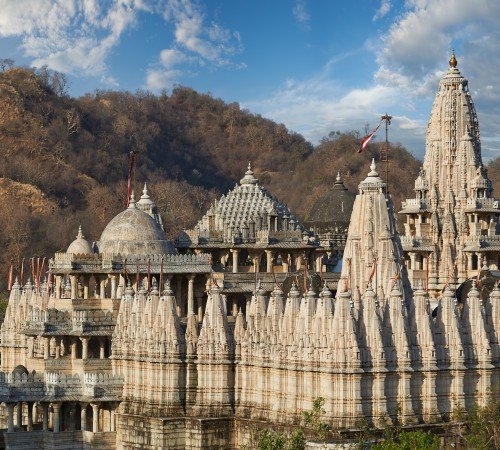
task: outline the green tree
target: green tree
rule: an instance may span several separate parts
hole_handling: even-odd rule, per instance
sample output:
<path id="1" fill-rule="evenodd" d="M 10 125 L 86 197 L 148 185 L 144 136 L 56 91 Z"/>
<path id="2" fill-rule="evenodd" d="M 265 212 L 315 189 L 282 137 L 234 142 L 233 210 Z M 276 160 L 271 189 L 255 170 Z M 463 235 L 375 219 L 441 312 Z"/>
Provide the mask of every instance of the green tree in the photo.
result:
<path id="1" fill-rule="evenodd" d="M 396 436 L 392 438 L 389 438 L 380 443 L 373 446 L 373 450 L 436 450 L 440 448 L 440 441 L 438 437 L 429 432 L 419 431 L 402 431 Z"/>

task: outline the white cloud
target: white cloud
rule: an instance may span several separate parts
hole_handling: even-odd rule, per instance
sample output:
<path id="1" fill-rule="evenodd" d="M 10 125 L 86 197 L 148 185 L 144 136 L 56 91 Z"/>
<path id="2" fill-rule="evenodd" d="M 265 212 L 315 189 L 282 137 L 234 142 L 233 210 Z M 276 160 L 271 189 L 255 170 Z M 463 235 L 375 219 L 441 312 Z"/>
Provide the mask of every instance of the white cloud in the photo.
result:
<path id="1" fill-rule="evenodd" d="M 147 69 L 146 84 L 149 89 L 153 90 L 158 91 L 166 87 L 170 87 L 176 83 L 183 72 L 175 70 L 155 69 Z"/>
<path id="2" fill-rule="evenodd" d="M 459 68 L 470 81 L 470 87 L 478 113 L 484 150 L 491 156 L 495 150 L 493 146 L 498 144 L 499 139 L 498 124 L 500 117 L 500 60 L 490 55 L 497 55 L 500 47 L 500 3 L 496 0 L 408 0 L 406 11 L 401 15 L 384 35 L 376 52 L 379 68 L 375 75 L 375 82 L 400 87 L 406 98 L 427 98 L 429 102 L 434 95 L 439 78 L 444 74 L 451 49 L 455 48 L 459 64 Z"/>
<path id="3" fill-rule="evenodd" d="M 160 52 L 160 60 L 163 65 L 167 67 L 170 67 L 180 63 L 185 62 L 187 58 L 185 54 L 178 50 L 174 49 L 165 49 Z"/>
<path id="4" fill-rule="evenodd" d="M 392 6 L 390 0 L 381 0 L 380 6 L 379 7 L 373 18 L 373 21 L 376 21 L 382 18 L 387 15 L 390 11 Z"/>
<path id="5" fill-rule="evenodd" d="M 390 140 L 401 142 L 418 157 L 423 158 L 426 127 L 433 99 L 440 79 L 449 67 L 447 63 L 451 49 L 455 46 L 460 70 L 470 80 L 469 85 L 475 102 L 480 124 L 483 150 L 483 158 L 487 159 L 499 154 L 500 140 L 498 125 L 500 118 L 500 58 L 496 58 L 500 44 L 500 2 L 496 0 L 407 0 L 402 14 L 396 17 L 388 30 L 382 30 L 378 39 L 372 39 L 366 47 L 374 53 L 378 67 L 372 79 L 363 87 L 342 86 L 330 66 L 336 64 L 341 58 L 333 59 L 317 75 L 305 80 L 287 80 L 268 99 L 244 103 L 249 108 L 281 122 L 315 142 L 333 130 L 363 130 L 365 122 L 376 123 L 379 116 L 386 111 L 395 116 L 390 131 Z M 381 1 L 379 11 L 383 12 L 384 1 Z"/>
<path id="6" fill-rule="evenodd" d="M 228 66 L 239 68 L 245 65 L 233 63 L 232 57 L 242 51 L 241 39 L 238 31 L 232 31 L 217 23 L 208 23 L 205 15 L 200 5 L 189 0 L 168 0 L 162 6 L 164 19 L 174 25 L 174 39 L 171 46 L 161 51 L 157 63 L 147 71 L 146 88 L 153 90 L 168 88 L 175 84 L 185 72 L 185 64 L 205 67 L 209 66 L 216 67 Z"/>
<path id="7" fill-rule="evenodd" d="M 331 78 L 329 70 L 324 70 L 319 75 L 306 80 L 287 80 L 281 88 L 270 98 L 265 100 L 245 102 L 243 106 L 258 112 L 279 122 L 283 122 L 290 128 L 300 133 L 313 142 L 317 142 L 333 130 L 362 130 L 366 122 L 373 124 L 378 122 L 380 116 L 387 110 L 399 103 L 399 92 L 397 88 L 378 84 L 365 88 L 346 90 L 338 81 Z"/>
<path id="8" fill-rule="evenodd" d="M 307 10 L 306 0 L 296 0 L 292 9 L 292 12 L 295 18 L 298 22 L 304 26 L 308 27 L 310 20 L 310 15 Z"/>
<path id="9" fill-rule="evenodd" d="M 21 0 L 14 2 L 7 0 L 0 0 L 0 37 L 21 37 L 21 47 L 26 57 L 30 58 L 33 65 L 39 66 L 46 64 L 53 69 L 75 74 L 98 76 L 105 80 L 111 80 L 106 62 L 110 52 L 118 43 L 124 31 L 134 25 L 139 12 L 147 9 L 145 4 L 138 0 L 119 0 L 105 3 L 94 0 Z"/>

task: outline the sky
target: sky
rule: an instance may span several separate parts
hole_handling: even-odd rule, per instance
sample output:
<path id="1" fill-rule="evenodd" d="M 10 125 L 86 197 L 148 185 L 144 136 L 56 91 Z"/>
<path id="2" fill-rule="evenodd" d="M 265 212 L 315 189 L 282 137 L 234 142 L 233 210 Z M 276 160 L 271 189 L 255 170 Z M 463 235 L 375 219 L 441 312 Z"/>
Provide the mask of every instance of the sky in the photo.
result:
<path id="1" fill-rule="evenodd" d="M 390 140 L 401 143 L 421 160 L 425 150 L 425 130 L 439 79 L 447 71 L 450 52 L 455 49 L 460 71 L 467 79 L 478 111 L 484 159 L 500 156 L 500 31 L 500 0 L 205 0 L 0 0 L 0 58 L 13 58 L 18 65 L 49 68 L 66 73 L 70 82 L 70 95 L 77 96 L 100 89 L 170 91 L 177 85 L 188 86 L 230 102 L 237 102 L 244 108 L 285 125 L 315 144 L 332 131 L 365 130 L 365 123 L 374 126 L 385 111 L 394 117 L 390 130 Z"/>

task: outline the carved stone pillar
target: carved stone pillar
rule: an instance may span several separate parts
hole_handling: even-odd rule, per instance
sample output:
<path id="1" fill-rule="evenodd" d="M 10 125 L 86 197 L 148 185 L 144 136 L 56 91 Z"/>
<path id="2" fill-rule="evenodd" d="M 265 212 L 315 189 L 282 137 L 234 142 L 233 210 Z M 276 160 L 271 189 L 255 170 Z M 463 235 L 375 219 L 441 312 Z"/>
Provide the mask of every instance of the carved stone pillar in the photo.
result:
<path id="1" fill-rule="evenodd" d="M 232 257 L 232 265 L 233 263 L 232 272 L 234 273 L 238 273 L 238 256 L 239 250 L 237 249 L 231 249 Z"/>
<path id="2" fill-rule="evenodd" d="M 112 275 L 111 278 L 111 297 L 112 299 L 116 299 L 117 298 L 116 296 L 117 282 L 116 275 Z M 161 287 L 160 288 L 161 290 Z"/>
<path id="3" fill-rule="evenodd" d="M 115 412 L 116 411 L 112 410 L 110 412 L 110 431 L 113 432 L 115 431 Z"/>
<path id="4" fill-rule="evenodd" d="M 50 341 L 49 337 L 45 337 L 43 338 L 44 342 L 44 359 L 49 359 L 50 355 Z"/>
<path id="5" fill-rule="evenodd" d="M 106 279 L 102 279 L 101 281 L 100 279 L 100 291 L 99 295 L 101 299 L 104 299 L 105 297 L 105 291 Z"/>
<path id="6" fill-rule="evenodd" d="M 272 250 L 265 250 L 266 256 L 266 269 L 267 273 L 271 273 L 273 270 L 273 254 Z"/>
<path id="7" fill-rule="evenodd" d="M 72 275 L 70 276 L 71 288 L 71 299 L 76 299 L 77 297 L 77 279 L 76 275 Z"/>
<path id="8" fill-rule="evenodd" d="M 104 337 L 102 338 L 101 338 L 99 342 L 100 348 L 99 358 L 101 359 L 105 359 L 105 350 L 106 338 Z"/>
<path id="9" fill-rule="evenodd" d="M 177 286 L 175 294 L 176 298 L 177 306 L 177 313 L 179 317 L 182 317 L 183 313 L 182 302 L 182 278 L 180 274 L 177 278 Z"/>
<path id="10" fill-rule="evenodd" d="M 71 343 L 71 359 L 76 359 L 77 351 L 77 342 L 73 340 Z"/>
<path id="11" fill-rule="evenodd" d="M 253 262 L 253 271 L 254 273 L 258 273 L 259 271 L 260 261 L 260 257 L 258 256 L 253 256 L 252 260 Z"/>
<path id="12" fill-rule="evenodd" d="M 22 426 L 22 402 L 18 402 L 17 405 L 16 414 L 17 412 L 16 421 L 16 425 L 21 428 Z"/>
<path id="13" fill-rule="evenodd" d="M 87 337 L 81 337 L 80 339 L 82 343 L 82 359 L 84 360 L 88 358 L 88 344 L 89 338 Z"/>
<path id="14" fill-rule="evenodd" d="M 32 431 L 33 429 L 33 402 L 27 402 L 27 431 Z"/>
<path id="15" fill-rule="evenodd" d="M 93 416 L 93 421 L 92 432 L 96 433 L 97 432 L 99 431 L 99 404 L 95 403 L 92 403 L 91 406 L 92 406 Z"/>
<path id="16" fill-rule="evenodd" d="M 42 409 L 42 429 L 45 431 L 49 430 L 48 429 L 48 418 L 49 414 L 48 409 L 49 406 L 48 403 L 43 402 L 45 403 L 41 403 Z"/>
<path id="17" fill-rule="evenodd" d="M 59 403 L 53 403 L 52 406 L 53 406 L 54 416 L 53 428 L 53 432 L 56 433 L 60 431 L 60 412 L 61 404 Z"/>
<path id="18" fill-rule="evenodd" d="M 14 417 L 13 419 L 14 413 L 14 403 L 7 403 L 8 421 L 8 432 L 14 432 Z"/>
<path id="19" fill-rule="evenodd" d="M 194 283 L 195 275 L 189 275 L 188 280 L 188 307 L 187 314 L 189 315 L 194 313 Z"/>

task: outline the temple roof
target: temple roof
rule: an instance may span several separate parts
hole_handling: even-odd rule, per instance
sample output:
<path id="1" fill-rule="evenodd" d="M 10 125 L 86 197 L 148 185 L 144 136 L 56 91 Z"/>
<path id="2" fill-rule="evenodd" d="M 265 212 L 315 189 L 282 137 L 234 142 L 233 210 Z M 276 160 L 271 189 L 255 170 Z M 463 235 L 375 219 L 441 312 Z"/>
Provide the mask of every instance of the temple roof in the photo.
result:
<path id="1" fill-rule="evenodd" d="M 353 205 L 355 198 L 355 194 L 348 191 L 339 172 L 333 187 L 317 200 L 312 207 L 307 219 L 307 225 L 328 225 L 332 227 L 347 227 L 349 223 Z"/>
<path id="2" fill-rule="evenodd" d="M 133 194 L 132 193 L 128 208 L 120 213 L 111 220 L 105 228 L 98 244 L 99 253 L 118 254 L 125 256 L 131 255 L 164 254 L 172 253 L 174 251 L 172 246 L 168 240 L 160 224 L 156 221 L 147 213 L 137 208 Z"/>
<path id="3" fill-rule="evenodd" d="M 80 225 L 76 238 L 69 246 L 66 253 L 79 254 L 89 254 L 93 253 L 92 247 L 89 242 L 85 239 L 83 235 L 81 226 Z"/>
<path id="4" fill-rule="evenodd" d="M 369 284 L 373 281 L 375 291 L 383 297 L 383 293 L 390 293 L 396 282 L 401 285 L 401 290 L 408 291 L 409 284 L 402 267 L 402 249 L 396 229 L 392 203 L 386 195 L 386 183 L 380 178 L 373 160 L 368 175 L 359 185 L 359 193 L 356 197 L 353 208 L 343 259 L 341 278 L 346 286 L 353 290 L 359 289 L 363 292 Z"/>
<path id="5" fill-rule="evenodd" d="M 303 244 L 302 234 L 304 229 L 287 207 L 276 199 L 263 187 L 259 183 L 249 163 L 247 170 L 237 186 L 225 195 L 217 199 L 193 230 L 187 230 L 184 235 L 178 238 L 179 247 L 195 243 L 208 245 L 215 243 L 219 244 L 252 243 L 264 240 L 266 244 L 271 242 L 273 237 L 279 241 L 297 242 Z"/>

